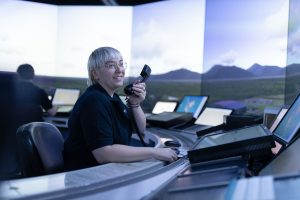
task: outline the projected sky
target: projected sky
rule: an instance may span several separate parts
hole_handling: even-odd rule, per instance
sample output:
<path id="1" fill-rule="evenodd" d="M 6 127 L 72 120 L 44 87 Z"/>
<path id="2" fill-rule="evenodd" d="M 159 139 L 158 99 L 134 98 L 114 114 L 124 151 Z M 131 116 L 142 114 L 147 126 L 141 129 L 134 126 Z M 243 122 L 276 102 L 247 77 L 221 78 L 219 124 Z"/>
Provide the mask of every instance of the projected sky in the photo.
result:
<path id="1" fill-rule="evenodd" d="M 289 20 L 289 25 L 288 44 L 288 58 L 287 60 L 288 64 L 299 63 L 300 63 L 300 17 L 299 13 L 300 7 L 300 1 L 298 0 L 292 0 L 290 1 Z"/>
<path id="2" fill-rule="evenodd" d="M 287 0 L 242 0 L 229 0 L 225 1 L 206 1 L 205 31 L 204 52 L 204 69 L 208 71 L 214 64 L 233 65 L 246 69 L 255 63 L 263 65 L 273 65 L 281 67 L 286 66 L 287 37 L 288 25 L 288 13 L 289 7 Z"/>
<path id="3" fill-rule="evenodd" d="M 186 68 L 192 71 L 198 72 L 202 72 L 202 65 L 204 28 L 205 0 L 173 0 L 171 1 L 167 1 L 143 5 L 134 7 L 133 18 L 132 47 L 132 66 L 133 74 L 137 74 L 140 69 L 145 63 L 152 67 L 154 74 L 159 74 L 182 68 Z"/>
<path id="4" fill-rule="evenodd" d="M 263 65 L 275 65 L 281 67 L 286 66 L 288 19 L 288 0 L 231 0 L 223 1 L 187 0 L 176 0 L 159 2 L 132 7 L 86 6 L 56 6 L 38 3 L 9 0 L 1 0 L 0 5 L 0 24 L 2 28 L 0 34 L 0 70 L 15 71 L 18 65 L 22 63 L 30 63 L 35 67 L 36 73 L 42 75 L 76 77 L 87 77 L 86 65 L 89 54 L 96 48 L 102 46 L 112 46 L 120 50 L 130 67 L 127 71 L 128 75 L 137 76 L 145 63 L 152 67 L 152 74 L 160 74 L 183 68 L 200 73 L 204 72 L 215 64 L 234 65 L 246 69 L 255 63 Z M 293 28 L 294 41 L 297 41 L 298 28 Z M 290 50 L 297 56 L 298 46 L 294 45 Z"/>
<path id="5" fill-rule="evenodd" d="M 88 57 L 93 50 L 101 46 L 112 46 L 120 50 L 126 60 L 130 61 L 130 55 L 132 12 L 132 7 L 105 7 L 101 6 L 97 7 L 87 6 L 54 6 L 46 4 L 7 0 L 2 0 L 0 3 L 0 26 L 6 28 L 1 28 L 0 37 L 0 70 L 11 71 L 16 71 L 19 64 L 25 63 L 29 63 L 33 65 L 37 74 L 42 75 L 72 77 L 87 77 L 87 63 Z"/>
<path id="6" fill-rule="evenodd" d="M 18 65 L 24 63 L 31 63 L 35 68 L 37 74 L 51 75 L 55 74 L 55 70 L 54 66 L 56 66 L 55 60 L 57 28 L 57 6 L 54 6 L 36 3 L 18 1 L 2 0 L 0 3 L 0 25 L 1 29 L 0 34 L 0 69 L 7 71 L 16 71 Z"/>

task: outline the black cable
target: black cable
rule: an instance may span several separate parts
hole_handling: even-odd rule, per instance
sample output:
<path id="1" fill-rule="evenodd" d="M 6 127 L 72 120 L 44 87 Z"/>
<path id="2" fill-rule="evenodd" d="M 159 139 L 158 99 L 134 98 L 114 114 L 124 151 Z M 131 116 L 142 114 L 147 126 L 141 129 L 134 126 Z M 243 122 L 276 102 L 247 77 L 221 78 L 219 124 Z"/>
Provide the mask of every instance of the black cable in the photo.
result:
<path id="1" fill-rule="evenodd" d="M 136 120 L 135 121 L 134 117 L 132 113 L 132 117 L 133 119 L 132 120 L 134 127 L 136 130 L 136 132 L 143 146 L 146 147 L 147 146 L 142 136 L 142 133 L 139 131 Z"/>
<path id="2" fill-rule="evenodd" d="M 133 125 L 140 140 L 143 146 L 145 147 L 147 146 L 144 140 L 143 139 L 142 134 L 139 130 L 137 124 L 137 123 L 133 114 L 132 110 L 129 108 L 130 111 L 132 116 L 131 115 L 131 120 Z M 127 103 L 128 105 L 128 99 L 129 99 L 127 95 L 125 99 L 125 100 Z"/>

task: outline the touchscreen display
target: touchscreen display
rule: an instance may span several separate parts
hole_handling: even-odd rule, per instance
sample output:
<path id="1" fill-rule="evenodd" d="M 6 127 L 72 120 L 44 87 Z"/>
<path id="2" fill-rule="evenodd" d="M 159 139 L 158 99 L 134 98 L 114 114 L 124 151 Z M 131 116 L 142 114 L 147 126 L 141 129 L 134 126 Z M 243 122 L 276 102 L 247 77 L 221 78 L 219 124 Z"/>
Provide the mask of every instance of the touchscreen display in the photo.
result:
<path id="1" fill-rule="evenodd" d="M 126 96 L 119 95 L 120 98 L 122 102 L 126 105 L 127 104 L 126 97 Z"/>
<path id="2" fill-rule="evenodd" d="M 185 96 L 180 103 L 177 109 L 176 108 L 176 112 L 184 112 L 193 113 L 193 117 L 196 118 L 198 117 L 204 106 L 208 98 L 207 96 Z"/>
<path id="3" fill-rule="evenodd" d="M 299 94 L 296 99 L 282 119 L 274 131 L 273 130 L 274 135 L 275 135 L 283 140 L 288 143 L 289 142 L 291 141 L 294 136 L 297 132 L 300 126 L 300 99 Z"/>
<path id="4" fill-rule="evenodd" d="M 216 126 L 222 124 L 224 121 L 224 116 L 230 115 L 232 111 L 231 109 L 227 109 L 217 108 L 206 107 L 195 122 L 195 124 L 200 125 Z"/>
<path id="5" fill-rule="evenodd" d="M 288 110 L 287 108 L 282 108 L 277 116 L 269 130 L 273 133 L 273 132 L 280 122 Z"/>
<path id="6" fill-rule="evenodd" d="M 196 149 L 206 148 L 229 143 L 245 140 L 263 136 L 267 135 L 263 126 L 257 125 L 259 126 L 254 126 L 241 129 L 238 129 L 231 131 L 218 134 L 205 136 L 199 143 L 196 147 Z"/>
<path id="7" fill-rule="evenodd" d="M 53 105 L 74 105 L 78 98 L 80 93 L 80 90 L 74 89 L 67 89 L 57 88 L 55 91 L 55 93 L 52 102 Z"/>
<path id="8" fill-rule="evenodd" d="M 177 102 L 168 102 L 158 101 L 155 105 L 152 111 L 153 114 L 158 114 L 164 112 L 173 112 L 177 104 Z"/>

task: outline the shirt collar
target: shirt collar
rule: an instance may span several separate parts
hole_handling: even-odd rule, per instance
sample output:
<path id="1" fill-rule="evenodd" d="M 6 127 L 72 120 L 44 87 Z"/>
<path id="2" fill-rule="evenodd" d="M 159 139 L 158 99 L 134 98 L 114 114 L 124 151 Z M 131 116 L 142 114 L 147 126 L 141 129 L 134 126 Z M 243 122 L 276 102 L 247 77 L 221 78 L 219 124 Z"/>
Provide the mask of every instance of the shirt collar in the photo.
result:
<path id="1" fill-rule="evenodd" d="M 103 87 L 99 84 L 96 84 L 92 85 L 92 87 L 104 93 L 107 97 L 108 99 L 109 97 L 110 101 L 116 102 L 117 100 L 118 102 L 118 98 L 116 93 L 113 94 L 113 97 L 111 97 Z"/>

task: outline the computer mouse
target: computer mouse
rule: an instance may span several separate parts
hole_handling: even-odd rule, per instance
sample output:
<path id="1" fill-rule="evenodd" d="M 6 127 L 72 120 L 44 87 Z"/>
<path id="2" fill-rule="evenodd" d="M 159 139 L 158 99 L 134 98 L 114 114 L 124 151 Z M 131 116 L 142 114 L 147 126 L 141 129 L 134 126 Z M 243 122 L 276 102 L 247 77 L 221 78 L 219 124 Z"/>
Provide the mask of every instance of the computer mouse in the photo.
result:
<path id="1" fill-rule="evenodd" d="M 178 149 L 179 148 L 173 147 L 170 149 L 174 150 L 178 157 L 179 153 L 180 155 L 180 150 Z"/>
<path id="2" fill-rule="evenodd" d="M 169 141 L 164 142 L 164 145 L 170 147 L 179 147 L 182 145 L 178 142 L 173 140 L 169 140 Z"/>

